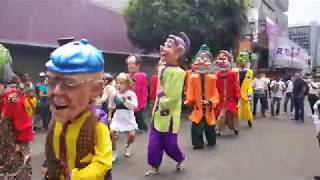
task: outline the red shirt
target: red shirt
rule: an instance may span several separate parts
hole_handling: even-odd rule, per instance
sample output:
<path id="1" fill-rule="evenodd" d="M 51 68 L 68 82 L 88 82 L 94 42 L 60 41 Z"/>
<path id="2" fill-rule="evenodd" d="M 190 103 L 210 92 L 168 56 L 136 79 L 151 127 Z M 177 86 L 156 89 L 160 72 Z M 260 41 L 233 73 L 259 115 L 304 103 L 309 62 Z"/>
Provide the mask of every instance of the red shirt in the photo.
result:
<path id="1" fill-rule="evenodd" d="M 150 100 L 154 102 L 156 99 L 156 95 L 158 80 L 158 75 L 153 75 L 151 78 L 151 83 L 150 96 Z"/>
<path id="2" fill-rule="evenodd" d="M 2 101 L 0 104 L 0 113 L 4 115 L 5 120 L 9 120 L 13 121 L 14 129 L 15 127 L 16 140 L 18 141 L 25 142 L 32 141 L 34 138 L 32 126 L 32 118 L 28 115 L 27 110 L 24 103 L 25 101 L 24 95 L 22 92 L 18 92 L 16 88 L 11 88 L 10 90 L 1 97 Z"/>

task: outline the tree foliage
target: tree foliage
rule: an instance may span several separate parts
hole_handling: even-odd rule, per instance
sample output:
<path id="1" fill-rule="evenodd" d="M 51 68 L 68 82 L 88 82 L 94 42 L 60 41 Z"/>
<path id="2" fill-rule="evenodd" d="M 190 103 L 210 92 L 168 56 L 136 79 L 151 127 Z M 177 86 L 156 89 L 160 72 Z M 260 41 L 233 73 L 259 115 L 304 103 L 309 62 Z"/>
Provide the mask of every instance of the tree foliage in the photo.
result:
<path id="1" fill-rule="evenodd" d="M 157 50 L 168 34 L 181 31 L 187 32 L 191 40 L 193 53 L 204 43 L 208 44 L 214 51 L 221 49 L 229 50 L 229 49 L 234 47 L 237 42 L 246 23 L 245 9 L 240 0 L 130 0 L 128 6 L 125 10 L 125 16 L 128 27 L 128 35 L 133 44 L 147 51 Z"/>

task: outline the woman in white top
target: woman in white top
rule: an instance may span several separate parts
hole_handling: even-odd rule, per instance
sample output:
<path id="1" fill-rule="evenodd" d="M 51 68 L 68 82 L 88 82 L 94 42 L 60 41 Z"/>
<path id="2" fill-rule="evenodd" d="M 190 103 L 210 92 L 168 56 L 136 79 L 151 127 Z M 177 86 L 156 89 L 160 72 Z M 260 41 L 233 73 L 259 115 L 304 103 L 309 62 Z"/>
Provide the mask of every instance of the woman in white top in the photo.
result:
<path id="1" fill-rule="evenodd" d="M 319 144 L 320 147 L 320 100 L 317 100 L 314 105 L 313 108 L 314 112 L 313 119 L 314 117 L 314 122 L 316 130 L 317 137 Z M 320 96 L 320 92 L 318 92 L 318 99 Z"/>
<path id="2" fill-rule="evenodd" d="M 128 136 L 127 141 L 125 148 L 126 148 L 125 157 L 129 157 L 131 153 L 130 150 L 130 145 L 134 142 L 135 136 L 135 131 L 138 127 L 135 118 L 134 114 L 134 110 L 138 105 L 136 94 L 132 91 L 130 89 L 132 82 L 128 75 L 124 73 L 120 73 L 117 77 L 117 90 L 111 93 L 110 103 L 109 107 L 110 111 L 109 112 L 110 130 L 112 139 L 113 157 L 113 161 L 117 160 L 116 141 L 116 132 L 126 132 Z M 112 113 L 113 117 L 111 119 Z M 114 110 L 114 115 L 113 112 Z"/>
<path id="3" fill-rule="evenodd" d="M 308 99 L 312 113 L 313 116 L 314 114 L 314 108 L 313 108 L 315 103 L 318 99 L 317 94 L 317 85 L 313 83 L 314 82 L 310 79 L 308 83 Z"/>

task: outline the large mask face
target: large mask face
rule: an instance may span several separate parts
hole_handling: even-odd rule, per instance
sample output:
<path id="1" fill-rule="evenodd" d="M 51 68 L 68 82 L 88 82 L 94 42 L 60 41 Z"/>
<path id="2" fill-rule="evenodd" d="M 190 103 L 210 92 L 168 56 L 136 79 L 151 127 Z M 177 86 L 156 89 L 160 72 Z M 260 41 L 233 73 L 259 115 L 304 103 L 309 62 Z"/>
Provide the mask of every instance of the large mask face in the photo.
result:
<path id="1" fill-rule="evenodd" d="M 237 57 L 237 64 L 241 67 L 245 67 L 250 61 L 250 56 L 249 52 L 239 52 L 238 56 Z"/>
<path id="2" fill-rule="evenodd" d="M 219 51 L 218 55 L 217 56 L 215 63 L 214 61 L 214 66 L 215 66 L 221 71 L 225 71 L 230 69 L 231 67 L 231 55 L 226 51 Z"/>
<path id="3" fill-rule="evenodd" d="M 79 114 L 90 108 L 90 104 L 98 95 L 102 93 L 103 87 L 102 72 L 100 76 L 100 74 L 72 74 L 74 75 L 59 74 L 48 71 L 48 93 L 49 101 L 53 115 L 53 118 L 64 123 L 73 120 L 77 118 Z"/>
<path id="4" fill-rule="evenodd" d="M 160 52 L 161 62 L 165 63 L 167 65 L 178 65 L 180 57 L 184 54 L 185 50 L 183 46 L 184 44 L 183 40 L 181 38 L 174 35 L 169 35 L 169 36 L 164 44 L 160 46 Z"/>
<path id="5" fill-rule="evenodd" d="M 198 54 L 194 63 L 193 64 L 193 68 L 196 72 L 203 73 L 212 69 L 211 55 L 208 53 L 203 52 L 199 54 Z"/>

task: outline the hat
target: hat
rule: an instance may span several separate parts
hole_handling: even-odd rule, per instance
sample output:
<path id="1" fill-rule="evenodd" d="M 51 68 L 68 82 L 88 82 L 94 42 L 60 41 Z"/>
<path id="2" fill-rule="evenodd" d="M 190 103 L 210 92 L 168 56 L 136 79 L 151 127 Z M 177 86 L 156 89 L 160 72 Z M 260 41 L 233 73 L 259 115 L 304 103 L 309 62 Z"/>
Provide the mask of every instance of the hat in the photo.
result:
<path id="1" fill-rule="evenodd" d="M 43 72 L 40 72 L 39 75 L 41 77 L 45 77 L 47 75 Z"/>
<path id="2" fill-rule="evenodd" d="M 104 72 L 104 58 L 102 52 L 95 47 L 90 44 L 87 39 L 82 39 L 78 41 L 71 42 L 60 47 L 51 53 L 50 60 L 46 64 L 47 70 L 63 74 L 91 73 Z"/>
<path id="3" fill-rule="evenodd" d="M 213 56 L 211 52 L 210 51 L 210 47 L 205 44 L 203 44 L 200 48 L 196 55 L 194 56 L 193 61 L 195 61 L 198 56 L 202 53 L 205 53 L 209 55 L 211 61 L 213 58 Z"/>
<path id="4" fill-rule="evenodd" d="M 187 56 L 189 54 L 191 43 L 189 38 L 186 33 L 182 32 L 180 32 L 175 35 L 180 38 L 184 41 L 184 47 L 185 51 L 184 56 Z"/>
<path id="5" fill-rule="evenodd" d="M 10 83 L 14 75 L 13 71 L 12 70 L 11 63 L 12 65 L 12 59 L 9 50 L 5 48 L 1 43 L 0 45 L 0 83 Z"/>

